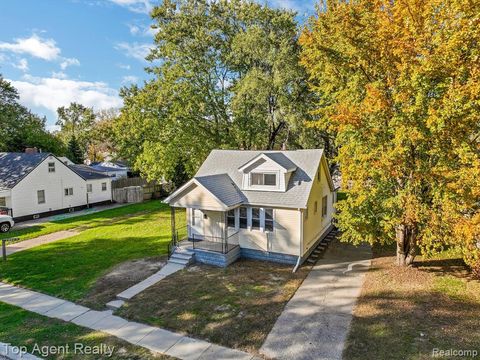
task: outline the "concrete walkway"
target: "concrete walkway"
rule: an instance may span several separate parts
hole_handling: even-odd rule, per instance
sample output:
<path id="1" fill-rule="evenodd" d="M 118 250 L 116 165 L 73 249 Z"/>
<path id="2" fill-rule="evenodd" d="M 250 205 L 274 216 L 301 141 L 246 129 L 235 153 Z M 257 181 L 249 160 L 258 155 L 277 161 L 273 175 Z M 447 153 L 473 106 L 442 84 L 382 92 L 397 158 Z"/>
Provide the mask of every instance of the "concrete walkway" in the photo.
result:
<path id="1" fill-rule="evenodd" d="M 323 258 L 319 260 L 285 308 L 260 350 L 266 356 L 277 359 L 314 360 L 340 360 L 352 318 L 352 312 L 364 281 L 364 276 L 370 265 L 371 251 L 369 246 L 356 247 L 339 243 L 337 240 L 331 243 Z"/>
<path id="2" fill-rule="evenodd" d="M 128 342 L 156 352 L 187 360 L 222 359 L 236 359 L 243 360 L 252 359 L 253 355 L 213 344 L 159 328 L 128 321 L 120 317 L 112 315 L 112 311 L 97 311 L 60 299 L 0 282 L 0 301 L 49 317 L 69 322 L 91 329 L 104 332 L 122 339 Z M 14 344 L 18 346 L 23 344 Z"/>
<path id="3" fill-rule="evenodd" d="M 114 300 L 106 304 L 107 307 L 111 309 L 117 309 L 121 307 L 125 302 L 146 289 L 151 286 L 152 286 L 169 275 L 170 275 L 186 267 L 183 265 L 171 263 L 168 263 L 163 267 L 159 271 L 140 282 L 136 284 L 125 290 L 116 296 L 118 300 Z"/>
<path id="4" fill-rule="evenodd" d="M 79 234 L 79 231 L 71 230 L 66 230 L 64 231 L 60 231 L 53 233 L 45 235 L 40 236 L 33 239 L 23 241 L 15 243 L 11 245 L 6 245 L 6 250 L 7 256 L 14 253 L 35 247 L 53 242 L 71 237 Z"/>

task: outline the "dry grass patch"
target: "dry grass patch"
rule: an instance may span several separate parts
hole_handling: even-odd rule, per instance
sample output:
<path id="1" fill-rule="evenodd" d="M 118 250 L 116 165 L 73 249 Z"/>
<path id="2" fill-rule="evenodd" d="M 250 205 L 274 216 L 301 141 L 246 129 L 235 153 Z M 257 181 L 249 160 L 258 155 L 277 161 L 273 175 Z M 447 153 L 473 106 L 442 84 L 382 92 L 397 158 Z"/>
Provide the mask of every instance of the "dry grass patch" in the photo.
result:
<path id="1" fill-rule="evenodd" d="M 480 282 L 470 279 L 469 274 L 458 254 L 446 252 L 433 259 L 420 261 L 411 268 L 399 268 L 394 265 L 394 259 L 391 252 L 375 250 L 371 269 L 368 273 L 354 315 L 344 354 L 344 359 L 431 359 L 433 348 L 444 349 L 473 349 L 480 350 Z"/>
<path id="2" fill-rule="evenodd" d="M 116 266 L 103 276 L 98 279 L 87 294 L 79 303 L 88 307 L 96 309 L 104 309 L 106 303 L 115 299 L 117 294 L 140 282 L 158 271 L 167 263 L 167 256 L 162 256 L 128 261 Z"/>
<path id="3" fill-rule="evenodd" d="M 170 276 L 138 295 L 120 309 L 120 315 L 130 319 L 181 332 L 225 346 L 253 352 L 259 349 L 284 307 L 308 273 L 308 268 L 299 269 L 294 275 L 291 266 L 248 260 L 240 260 L 225 269 L 204 265 L 194 265 Z"/>

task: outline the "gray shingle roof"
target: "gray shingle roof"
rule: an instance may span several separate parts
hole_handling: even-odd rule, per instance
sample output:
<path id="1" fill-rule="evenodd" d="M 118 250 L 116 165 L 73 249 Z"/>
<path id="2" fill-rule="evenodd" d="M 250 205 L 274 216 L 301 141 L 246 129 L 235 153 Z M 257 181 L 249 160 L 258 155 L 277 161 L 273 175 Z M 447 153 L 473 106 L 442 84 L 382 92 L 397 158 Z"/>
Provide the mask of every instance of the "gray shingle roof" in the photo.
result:
<path id="1" fill-rule="evenodd" d="M 247 200 L 241 191 L 227 174 L 217 174 L 215 175 L 211 175 L 195 177 L 195 178 L 200 184 L 206 188 L 223 203 L 228 207 L 239 204 Z"/>
<path id="2" fill-rule="evenodd" d="M 12 188 L 50 155 L 49 153 L 36 153 L 32 154 L 24 153 L 0 153 L 0 188 L 5 188 L 7 189 Z"/>
<path id="3" fill-rule="evenodd" d="M 226 176 L 234 182 L 235 187 L 240 193 L 245 204 L 298 208 L 305 208 L 310 194 L 311 187 L 323 154 L 323 150 L 317 149 L 312 150 L 280 151 L 248 151 L 226 150 L 213 150 L 202 165 L 195 176 L 195 179 L 209 177 L 208 188 L 213 193 L 218 186 L 223 197 L 228 188 L 224 185 L 227 183 Z M 263 153 L 275 161 L 282 161 L 288 169 L 293 163 L 296 169 L 290 178 L 286 192 L 278 192 L 251 190 L 240 190 L 242 186 L 242 173 L 237 169 Z M 214 177 L 219 175 L 223 175 L 220 177 Z"/>
<path id="4" fill-rule="evenodd" d="M 80 176 L 84 179 L 87 180 L 101 179 L 110 178 L 110 176 L 95 170 L 88 166 L 79 164 L 80 165 L 70 165 L 69 168 L 71 169 Z"/>

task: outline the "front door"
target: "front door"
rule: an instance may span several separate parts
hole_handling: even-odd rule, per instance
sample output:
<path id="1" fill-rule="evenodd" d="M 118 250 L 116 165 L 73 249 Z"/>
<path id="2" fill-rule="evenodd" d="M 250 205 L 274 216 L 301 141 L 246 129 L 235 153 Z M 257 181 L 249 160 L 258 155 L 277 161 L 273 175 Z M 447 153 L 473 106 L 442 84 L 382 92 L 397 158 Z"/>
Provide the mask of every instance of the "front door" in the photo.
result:
<path id="1" fill-rule="evenodd" d="M 191 228 L 191 237 L 194 238 L 203 238 L 204 232 L 204 215 L 202 211 L 198 209 L 192 209 Z"/>

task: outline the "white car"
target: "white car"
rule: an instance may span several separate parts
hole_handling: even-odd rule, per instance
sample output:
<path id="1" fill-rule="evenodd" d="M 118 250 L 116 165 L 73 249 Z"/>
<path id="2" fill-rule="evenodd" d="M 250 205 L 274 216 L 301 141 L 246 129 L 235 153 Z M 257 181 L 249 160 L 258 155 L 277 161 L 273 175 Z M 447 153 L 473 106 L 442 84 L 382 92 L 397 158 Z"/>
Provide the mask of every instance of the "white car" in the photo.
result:
<path id="1" fill-rule="evenodd" d="M 7 215 L 0 215 L 0 233 L 5 233 L 9 231 L 14 225 L 14 222 L 11 216 Z"/>

